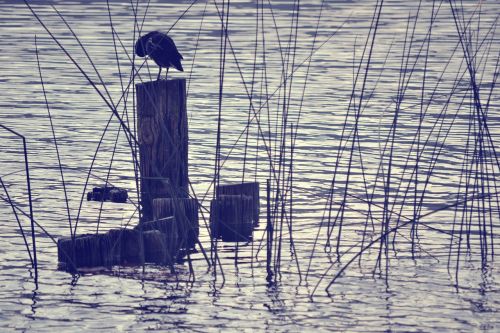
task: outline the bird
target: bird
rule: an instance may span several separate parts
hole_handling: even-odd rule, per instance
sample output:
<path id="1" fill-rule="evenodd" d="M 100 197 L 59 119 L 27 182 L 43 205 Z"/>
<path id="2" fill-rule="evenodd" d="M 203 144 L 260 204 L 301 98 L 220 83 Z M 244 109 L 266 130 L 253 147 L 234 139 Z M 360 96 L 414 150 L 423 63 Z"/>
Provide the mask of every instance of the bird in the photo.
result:
<path id="1" fill-rule="evenodd" d="M 162 69 L 163 68 L 167 69 L 166 77 L 168 77 L 168 71 L 171 66 L 182 72 L 184 71 L 181 62 L 183 57 L 179 52 L 172 38 L 166 34 L 159 31 L 152 31 L 140 37 L 135 44 L 135 52 L 137 56 L 142 57 L 149 56 L 159 67 L 159 71 L 157 79 L 159 81 Z"/>

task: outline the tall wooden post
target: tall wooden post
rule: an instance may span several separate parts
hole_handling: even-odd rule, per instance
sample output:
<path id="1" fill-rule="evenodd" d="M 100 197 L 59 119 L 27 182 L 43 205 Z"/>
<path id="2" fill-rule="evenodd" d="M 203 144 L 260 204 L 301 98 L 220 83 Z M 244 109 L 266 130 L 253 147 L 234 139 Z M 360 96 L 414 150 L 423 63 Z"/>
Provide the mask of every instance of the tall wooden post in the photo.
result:
<path id="1" fill-rule="evenodd" d="M 164 198 L 187 197 L 188 191 L 188 134 L 186 100 L 186 79 L 172 79 L 170 80 L 160 80 L 136 84 L 137 102 L 138 134 L 140 161 L 141 201 L 143 212 L 143 221 L 148 221 L 152 219 L 152 202 L 154 198 Z"/>

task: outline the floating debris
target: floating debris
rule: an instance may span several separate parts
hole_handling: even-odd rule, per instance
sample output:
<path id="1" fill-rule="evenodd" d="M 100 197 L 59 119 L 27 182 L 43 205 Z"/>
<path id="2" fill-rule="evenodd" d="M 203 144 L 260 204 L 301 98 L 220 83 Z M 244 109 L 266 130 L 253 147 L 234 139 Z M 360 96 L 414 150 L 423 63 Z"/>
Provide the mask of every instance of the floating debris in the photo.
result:
<path id="1" fill-rule="evenodd" d="M 94 187 L 92 191 L 87 193 L 87 201 L 108 201 L 116 203 L 124 203 L 128 200 L 128 195 L 127 190 L 115 187 L 104 186 L 102 187 Z"/>

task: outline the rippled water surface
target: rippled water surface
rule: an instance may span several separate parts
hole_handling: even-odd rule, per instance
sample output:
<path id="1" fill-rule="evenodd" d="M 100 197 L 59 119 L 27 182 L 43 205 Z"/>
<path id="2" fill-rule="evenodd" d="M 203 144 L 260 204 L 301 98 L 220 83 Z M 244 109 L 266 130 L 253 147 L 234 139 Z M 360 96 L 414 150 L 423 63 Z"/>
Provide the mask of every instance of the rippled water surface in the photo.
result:
<path id="1" fill-rule="evenodd" d="M 422 137 L 430 137 L 426 147 L 443 145 L 433 170 L 420 214 L 434 212 L 421 220 L 432 228 L 422 227 L 414 261 L 409 250 L 409 228 L 402 228 L 388 256 L 387 276 L 373 273 L 379 248 L 366 251 L 326 293 L 324 288 L 359 248 L 368 209 L 361 197 L 374 190 L 375 230 L 379 230 L 384 191 L 378 168 L 388 160 L 381 156 L 393 123 L 405 37 L 413 34 L 412 60 L 417 58 L 428 30 L 433 2 L 423 1 L 414 31 L 413 24 L 419 1 L 385 1 L 373 50 L 358 133 L 359 144 L 347 182 L 348 155 L 342 155 L 335 192 L 341 195 L 349 183 L 340 253 L 344 253 L 340 263 L 335 262 L 336 235 L 332 236 L 332 249 L 326 246 L 326 228 L 319 228 L 323 218 L 338 150 L 351 141 L 341 140 L 354 78 L 370 29 L 375 1 L 325 1 L 301 1 L 294 64 L 298 68 L 294 73 L 288 110 L 289 123 L 299 124 L 293 164 L 293 255 L 288 227 L 284 229 L 281 277 L 273 285 L 266 282 L 265 251 L 261 242 L 264 225 L 258 227 L 250 244 L 218 243 L 222 272 L 209 269 L 201 251 L 192 255 L 194 279 L 187 263 L 178 264 L 176 276 L 167 267 L 147 266 L 143 268 L 115 267 L 112 271 L 75 277 L 57 269 L 57 249 L 51 237 L 69 237 L 68 217 L 53 138 L 36 62 L 35 39 L 37 35 L 41 68 L 70 201 L 70 217 L 75 221 L 88 168 L 111 113 L 106 105 L 21 1 L 0 1 L 0 123 L 24 135 L 28 145 L 35 220 L 42 226 L 36 229 L 40 273 L 38 287 L 33 282 L 31 266 L 11 207 L 0 201 L 0 331 L 139 331 L 144 330 L 231 331 L 500 331 L 500 275 L 492 260 L 483 266 L 478 258 L 479 238 L 471 228 L 471 254 L 460 253 L 460 274 L 455 275 L 457 247 L 453 247 L 450 271 L 447 267 L 450 236 L 453 221 L 461 221 L 453 209 L 437 211 L 465 193 L 461 187 L 467 139 L 476 128 L 470 127 L 470 81 L 448 1 L 435 4 L 436 17 L 429 46 L 426 99 L 435 94 L 422 127 Z M 255 121 L 249 128 L 245 179 L 256 179 L 263 184 L 270 174 L 265 144 L 276 149 L 276 115 L 282 110 L 283 90 L 277 90 L 282 78 L 282 50 L 288 48 L 293 6 L 290 1 L 273 1 L 264 3 L 264 19 L 256 16 L 256 1 L 231 1 L 222 109 L 221 156 L 227 159 L 221 171 L 221 182 L 230 183 L 242 180 L 249 98 L 261 109 L 261 130 L 268 141 L 264 143 Z M 185 73 L 170 71 L 170 76 L 188 78 L 189 172 L 195 194 L 206 204 L 211 197 L 219 102 L 220 20 L 217 13 L 223 3 L 174 1 L 151 1 L 143 30 L 169 30 L 184 58 Z M 69 53 L 101 88 L 97 77 L 81 48 L 50 5 L 55 4 L 87 49 L 115 104 L 121 97 L 122 83 L 127 84 L 131 68 L 128 56 L 134 41 L 134 16 L 130 2 L 110 1 L 113 24 L 118 36 L 119 68 L 116 59 L 105 1 L 32 1 L 34 10 Z M 462 24 L 472 27 L 478 80 L 485 104 L 491 91 L 487 116 L 492 145 L 499 141 L 500 129 L 498 88 L 491 84 L 497 80 L 499 45 L 495 29 L 500 5 L 493 1 L 464 1 Z M 408 186 L 405 163 L 415 161 L 411 146 L 419 116 L 424 59 L 418 59 L 400 111 L 393 158 L 391 209 L 413 218 L 413 199 L 402 204 L 395 191 Z M 0 132 L 0 175 L 17 206 L 28 212 L 22 142 L 6 131 Z M 132 190 L 136 186 L 127 142 L 120 133 L 109 182 Z M 99 152 L 89 186 L 101 185 L 108 169 L 119 124 L 114 118 Z M 133 204 L 104 204 L 100 230 L 136 223 Z M 84 202 L 79 217 L 79 233 L 95 232 L 100 203 Z M 498 210 L 490 215 L 493 248 L 498 251 Z M 490 185 L 496 190 L 499 169 L 489 154 Z M 422 180 L 433 158 L 430 151 L 422 154 Z M 200 238 L 207 251 L 211 246 L 205 229 Z M 149 80 L 147 65 L 137 79 Z M 146 1 L 140 1 L 139 18 L 145 14 Z M 352 112 L 345 130 L 354 131 Z M 131 117 L 133 101 L 131 95 L 126 102 Z M 29 220 L 21 218 L 24 227 L 29 230 Z M 152 77 L 158 69 L 150 62 Z M 358 79 L 357 103 L 362 80 Z M 266 90 L 271 102 L 265 107 Z M 441 126 L 447 134 L 436 134 Z M 258 47 L 254 65 L 256 35 Z M 314 40 L 320 12 L 319 29 Z M 319 234 L 318 246 L 312 249 Z"/>

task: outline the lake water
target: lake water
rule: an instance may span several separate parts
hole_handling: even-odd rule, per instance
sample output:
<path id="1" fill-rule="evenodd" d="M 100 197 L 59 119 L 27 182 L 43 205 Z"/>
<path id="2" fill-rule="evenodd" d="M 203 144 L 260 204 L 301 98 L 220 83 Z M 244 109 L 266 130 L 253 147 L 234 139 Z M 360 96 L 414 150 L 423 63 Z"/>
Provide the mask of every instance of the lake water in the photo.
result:
<path id="1" fill-rule="evenodd" d="M 12 331 L 238 331 L 464 331 L 500 331 L 500 272 L 494 264 L 499 242 L 498 165 L 493 152 L 500 135 L 498 90 L 495 86 L 500 46 L 495 28 L 500 8 L 496 1 L 463 1 L 457 14 L 459 26 L 471 28 L 467 34 L 490 137 L 479 127 L 472 103 L 470 80 L 449 2 L 423 1 L 415 24 L 419 1 L 384 1 L 364 90 L 362 86 L 368 53 L 364 56 L 358 80 L 354 79 L 371 26 L 376 1 L 325 1 L 300 1 L 297 30 L 292 29 L 293 1 L 266 1 L 256 15 L 256 1 L 231 1 L 222 108 L 221 155 L 226 161 L 220 172 L 221 184 L 241 181 L 246 150 L 245 178 L 261 181 L 261 198 L 265 198 L 264 185 L 269 173 L 268 144 L 274 165 L 278 165 L 279 129 L 283 113 L 282 56 L 298 68 L 288 83 L 287 123 L 299 124 L 293 162 L 293 236 L 295 251 L 291 251 L 289 228 L 284 227 L 280 276 L 274 284 L 266 281 L 266 252 L 263 246 L 264 222 L 257 229 L 251 243 L 218 243 L 220 266 L 214 275 L 200 252 L 192 255 L 194 279 L 186 263 L 178 264 L 176 276 L 168 268 L 149 265 L 143 268 L 119 267 L 104 273 L 73 276 L 57 269 L 57 248 L 47 233 L 56 238 L 69 236 L 68 216 L 54 142 L 36 63 L 35 37 L 67 188 L 71 220 L 75 221 L 88 169 L 111 111 L 21 1 L 0 1 L 0 123 L 27 137 L 35 219 L 48 233 L 36 228 L 40 283 L 34 284 L 30 262 L 10 205 L 0 201 L 0 331 Z M 188 78 L 189 172 L 195 194 L 207 208 L 212 192 L 219 103 L 220 43 L 221 22 L 214 2 L 158 1 L 151 1 L 142 31 L 167 30 L 182 16 L 170 32 L 184 58 L 184 73 L 170 71 L 169 76 Z M 50 5 L 55 4 L 85 46 L 116 104 L 122 92 L 120 77 L 127 84 L 131 70 L 130 61 L 118 41 L 119 69 L 116 60 L 105 1 L 33 1 L 33 9 L 95 83 L 99 80 L 80 47 Z M 379 250 L 378 242 L 325 292 L 325 287 L 359 249 L 370 212 L 374 222 L 374 240 L 381 231 L 385 197 L 392 212 L 391 227 L 414 214 L 412 170 L 418 149 L 422 149 L 417 192 L 423 190 L 426 176 L 431 174 L 420 209 L 421 223 L 414 259 L 410 252 L 410 226 L 398 229 L 395 246 L 390 245 L 382 272 L 374 271 Z M 22 210 L 28 211 L 22 143 L 6 131 L 0 131 L 0 175 L 12 198 Z M 133 191 L 135 180 L 128 145 L 120 133 L 109 182 Z M 110 1 L 114 29 L 130 54 L 134 39 L 134 14 L 129 2 Z M 324 217 L 338 153 L 344 146 L 335 180 L 333 216 L 344 209 L 342 236 L 339 245 L 340 263 L 335 262 L 338 226 L 334 227 L 329 248 Z M 114 118 L 98 155 L 89 186 L 101 186 L 105 180 L 119 125 Z M 135 223 L 135 206 L 104 203 L 100 231 Z M 84 201 L 79 218 L 78 233 L 95 232 L 100 203 Z M 244 133 L 249 111 L 249 94 L 260 115 L 265 144 L 254 121 L 249 128 L 247 150 Z M 354 80 L 356 87 L 355 104 L 364 93 L 356 140 L 352 146 L 355 114 L 349 103 Z M 462 225 L 470 236 L 470 254 L 454 237 L 448 270 L 450 234 Z M 422 121 L 420 147 L 412 146 L 420 120 L 422 84 L 425 74 L 424 101 L 433 98 Z M 461 198 L 489 193 L 468 205 L 439 210 Z M 425 43 L 433 7 L 435 15 L 430 44 Z M 211 248 L 207 232 L 203 227 L 201 240 L 206 250 Z M 409 82 L 403 98 L 398 83 L 402 79 Z M 294 53 L 285 50 L 296 41 L 289 38 L 291 31 L 297 37 Z M 133 94 L 126 100 L 131 124 Z M 143 16 L 148 2 L 140 0 L 139 17 Z M 480 249 L 488 251 L 488 262 L 481 262 Z M 149 80 L 146 66 L 141 71 L 141 80 Z M 150 62 L 151 75 L 154 79 L 158 69 Z M 487 244 L 480 234 L 485 227 L 488 231 Z M 29 219 L 21 218 L 25 230 L 29 230 Z M 458 277 L 454 274 L 458 257 L 460 266 Z M 394 118 L 398 127 L 392 143 Z M 405 69 L 401 64 L 405 57 L 410 59 Z M 372 206 L 365 201 L 373 193 Z M 260 213 L 264 221 L 265 200 Z M 384 148 L 392 145 L 393 155 Z M 318 34 L 314 38 L 320 12 Z"/>

